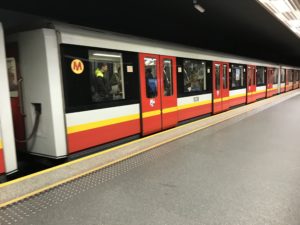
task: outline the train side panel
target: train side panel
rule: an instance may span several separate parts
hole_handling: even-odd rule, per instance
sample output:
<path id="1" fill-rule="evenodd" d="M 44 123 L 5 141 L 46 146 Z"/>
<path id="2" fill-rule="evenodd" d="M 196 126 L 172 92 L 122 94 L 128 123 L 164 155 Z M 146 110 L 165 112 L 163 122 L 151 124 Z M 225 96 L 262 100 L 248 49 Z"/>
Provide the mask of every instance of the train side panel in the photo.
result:
<path id="1" fill-rule="evenodd" d="M 41 109 L 41 114 L 38 128 L 35 139 L 27 142 L 27 148 L 31 153 L 45 156 L 55 158 L 63 157 L 67 155 L 65 126 L 63 104 L 63 96 L 62 91 L 58 44 L 55 30 L 49 29 L 41 29 L 30 31 L 17 34 L 17 36 L 12 38 L 17 40 L 19 49 L 20 65 L 20 72 L 23 77 L 23 100 L 24 110 L 26 115 L 25 120 L 26 133 L 30 134 L 34 127 L 36 116 L 35 105 L 39 105 Z"/>

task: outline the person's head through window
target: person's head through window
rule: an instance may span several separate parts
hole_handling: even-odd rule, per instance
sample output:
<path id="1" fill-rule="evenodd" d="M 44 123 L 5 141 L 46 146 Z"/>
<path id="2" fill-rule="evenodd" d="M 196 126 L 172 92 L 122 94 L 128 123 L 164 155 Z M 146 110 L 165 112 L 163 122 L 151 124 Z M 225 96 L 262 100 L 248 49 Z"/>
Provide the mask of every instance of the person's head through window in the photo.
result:
<path id="1" fill-rule="evenodd" d="M 104 74 L 108 71 L 108 67 L 106 63 L 99 63 L 97 69 L 96 67 L 95 73 L 96 77 L 100 77 L 104 78 Z"/>
<path id="2" fill-rule="evenodd" d="M 154 78 L 154 77 L 152 73 L 152 69 L 151 68 L 147 68 L 146 71 L 146 77 L 150 79 L 153 78 Z"/>

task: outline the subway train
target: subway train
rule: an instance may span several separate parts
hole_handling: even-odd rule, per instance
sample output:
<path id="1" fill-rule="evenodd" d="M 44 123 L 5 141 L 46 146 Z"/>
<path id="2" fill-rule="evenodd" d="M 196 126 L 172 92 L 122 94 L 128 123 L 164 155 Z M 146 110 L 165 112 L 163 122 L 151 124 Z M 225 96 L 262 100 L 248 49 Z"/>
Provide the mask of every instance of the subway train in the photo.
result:
<path id="1" fill-rule="evenodd" d="M 58 159 L 71 157 L 82 153 L 98 151 L 105 146 L 110 146 L 154 133 L 177 126 L 188 121 L 223 112 L 230 109 L 299 88 L 300 68 L 229 55 L 173 44 L 66 24 L 54 23 L 41 27 L 4 36 L 2 25 L 0 31 L 0 79 L 2 87 L 0 97 L 0 174 L 5 176 L 18 170 L 16 152 L 20 151 L 46 158 Z"/>

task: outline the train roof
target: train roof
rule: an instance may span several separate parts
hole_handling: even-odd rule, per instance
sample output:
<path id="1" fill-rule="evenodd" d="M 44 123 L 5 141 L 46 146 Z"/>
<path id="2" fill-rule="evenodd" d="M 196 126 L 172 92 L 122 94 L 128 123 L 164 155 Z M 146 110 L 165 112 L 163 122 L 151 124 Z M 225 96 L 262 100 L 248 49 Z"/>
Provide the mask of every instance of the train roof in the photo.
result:
<path id="1" fill-rule="evenodd" d="M 232 63 L 272 67 L 279 68 L 281 64 L 278 64 L 261 60 L 244 57 L 218 52 L 200 49 L 199 48 L 182 45 L 144 38 L 108 31 L 68 24 L 59 22 L 52 21 L 47 23 L 46 27 L 54 29 L 57 31 L 59 43 L 66 44 L 70 44 L 82 46 L 103 48 L 135 52 L 155 54 L 172 56 L 185 58 L 228 62 Z M 283 68 L 290 69 L 300 69 L 292 66 L 284 65 Z"/>

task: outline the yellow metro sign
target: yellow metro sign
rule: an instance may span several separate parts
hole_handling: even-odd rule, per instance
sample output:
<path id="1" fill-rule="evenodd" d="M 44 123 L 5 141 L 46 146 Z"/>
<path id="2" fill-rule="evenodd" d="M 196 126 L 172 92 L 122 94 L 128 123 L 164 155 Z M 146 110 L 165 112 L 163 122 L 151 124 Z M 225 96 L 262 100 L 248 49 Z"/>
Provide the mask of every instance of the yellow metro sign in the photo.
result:
<path id="1" fill-rule="evenodd" d="M 78 59 L 74 59 L 71 63 L 71 68 L 73 72 L 73 73 L 77 74 L 81 74 L 84 70 L 84 65 L 82 61 Z"/>

